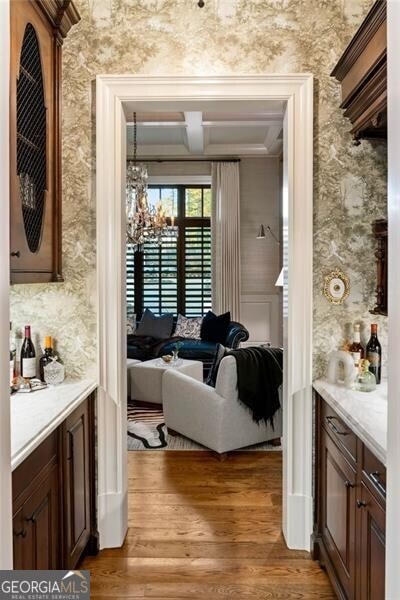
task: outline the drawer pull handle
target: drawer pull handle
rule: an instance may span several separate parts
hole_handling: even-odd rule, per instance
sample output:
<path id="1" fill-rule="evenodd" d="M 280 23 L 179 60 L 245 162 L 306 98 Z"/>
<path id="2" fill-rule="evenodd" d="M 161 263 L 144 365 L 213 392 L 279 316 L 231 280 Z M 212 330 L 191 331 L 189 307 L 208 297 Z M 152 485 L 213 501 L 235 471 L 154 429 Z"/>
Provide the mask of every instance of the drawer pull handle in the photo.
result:
<path id="1" fill-rule="evenodd" d="M 337 418 L 333 416 L 327 416 L 326 419 L 329 426 L 337 435 L 341 435 L 344 436 L 349 435 L 349 432 L 338 429 L 338 428 L 333 421 Z"/>
<path id="2" fill-rule="evenodd" d="M 346 488 L 354 488 L 355 486 L 356 485 L 348 480 L 346 480 L 344 485 L 345 485 Z"/>
<path id="3" fill-rule="evenodd" d="M 25 538 L 27 535 L 27 530 L 23 529 L 17 532 L 14 532 L 14 534 L 16 537 L 20 537 Z"/>
<path id="4" fill-rule="evenodd" d="M 20 251 L 18 250 L 19 251 L 14 251 L 10 253 L 11 257 L 15 257 L 19 258 L 20 256 Z"/>
<path id="5" fill-rule="evenodd" d="M 369 476 L 374 485 L 375 485 L 382 494 L 382 495 L 386 496 L 386 490 L 382 483 L 380 481 L 380 474 L 378 471 L 374 471 L 376 472 L 369 473 Z"/>
<path id="6" fill-rule="evenodd" d="M 367 502 L 366 502 L 363 500 L 357 500 L 357 506 L 358 508 L 362 508 L 367 506 Z"/>

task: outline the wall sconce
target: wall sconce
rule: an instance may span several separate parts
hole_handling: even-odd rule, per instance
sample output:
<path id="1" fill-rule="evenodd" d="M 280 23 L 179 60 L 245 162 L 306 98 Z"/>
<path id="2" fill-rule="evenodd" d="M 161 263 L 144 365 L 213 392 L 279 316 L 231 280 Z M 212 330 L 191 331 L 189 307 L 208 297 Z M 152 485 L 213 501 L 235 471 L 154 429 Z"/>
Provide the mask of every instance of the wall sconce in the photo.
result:
<path id="1" fill-rule="evenodd" d="M 278 238 L 271 229 L 271 228 L 268 224 L 266 228 L 265 229 L 263 224 L 261 224 L 259 228 L 258 233 L 256 239 L 266 239 L 266 235 L 265 231 L 267 231 L 272 237 L 278 245 L 280 245 L 280 241 Z"/>

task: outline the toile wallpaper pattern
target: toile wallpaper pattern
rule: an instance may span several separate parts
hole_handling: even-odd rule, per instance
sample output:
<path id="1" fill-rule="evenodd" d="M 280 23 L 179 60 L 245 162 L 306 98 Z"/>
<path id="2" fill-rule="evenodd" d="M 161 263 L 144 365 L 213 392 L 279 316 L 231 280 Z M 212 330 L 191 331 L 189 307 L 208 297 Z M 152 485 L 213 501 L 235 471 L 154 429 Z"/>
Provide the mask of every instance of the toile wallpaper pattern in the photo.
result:
<path id="1" fill-rule="evenodd" d="M 314 244 L 314 375 L 324 372 L 327 354 L 341 344 L 352 321 L 363 322 L 365 337 L 372 316 L 367 312 L 374 304 L 374 282 L 375 272 L 371 221 L 386 214 L 386 148 L 366 142 L 354 147 L 348 132 L 351 126 L 340 113 L 340 87 L 329 75 L 334 65 L 372 3 L 372 0 L 206 0 L 204 9 L 197 8 L 197 0 L 74 0 L 83 20 L 70 32 L 64 46 L 63 133 L 63 250 L 65 283 L 46 285 L 15 285 L 12 289 L 11 315 L 14 325 L 22 326 L 29 321 L 41 338 L 47 333 L 55 336 L 69 375 L 78 376 L 95 369 L 96 340 L 95 271 L 95 196 L 94 182 L 95 148 L 94 80 L 97 74 L 114 73 L 200 75 L 256 74 L 270 72 L 312 72 L 315 77 Z M 331 306 L 322 294 L 322 277 L 338 265 L 351 278 L 351 295 L 343 306 Z M 386 318 L 373 318 L 379 323 L 381 340 L 386 354 Z"/>

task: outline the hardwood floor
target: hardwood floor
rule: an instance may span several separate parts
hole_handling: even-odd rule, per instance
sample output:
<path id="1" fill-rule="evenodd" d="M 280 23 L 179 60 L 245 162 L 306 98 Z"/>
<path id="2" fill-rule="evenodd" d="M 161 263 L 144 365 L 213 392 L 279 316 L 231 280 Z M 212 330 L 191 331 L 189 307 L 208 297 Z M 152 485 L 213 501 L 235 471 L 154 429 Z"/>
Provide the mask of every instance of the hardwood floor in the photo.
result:
<path id="1" fill-rule="evenodd" d="M 80 567 L 91 571 L 91 598 L 150 598 L 154 600 L 176 600 L 180 599 L 203 600 L 264 600 L 268 599 L 291 600 L 333 600 L 335 596 L 325 574 L 306 552 L 289 551 L 284 544 L 281 533 L 281 476 L 282 468 L 280 452 L 249 452 L 231 453 L 225 462 L 221 462 L 207 452 L 195 451 L 129 452 L 128 464 L 129 482 L 129 531 L 122 549 L 104 550 L 96 557 L 86 559 Z"/>

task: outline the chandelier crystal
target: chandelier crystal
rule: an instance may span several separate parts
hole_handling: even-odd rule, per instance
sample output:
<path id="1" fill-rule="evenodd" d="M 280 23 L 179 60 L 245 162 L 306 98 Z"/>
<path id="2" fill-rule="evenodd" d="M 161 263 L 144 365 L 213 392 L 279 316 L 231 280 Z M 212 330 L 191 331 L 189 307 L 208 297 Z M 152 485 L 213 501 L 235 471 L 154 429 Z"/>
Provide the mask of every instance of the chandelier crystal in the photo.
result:
<path id="1" fill-rule="evenodd" d="M 145 165 L 137 163 L 137 117 L 136 112 L 133 113 L 134 129 L 134 149 L 133 160 L 127 162 L 126 199 L 126 228 L 127 242 L 135 247 L 135 250 L 140 249 L 145 242 L 153 242 L 161 245 L 164 237 L 177 237 L 177 227 L 174 226 L 174 216 L 170 215 L 170 223 L 168 223 L 168 217 L 160 202 L 155 208 L 150 208 L 147 195 L 148 177 L 147 169 Z"/>

